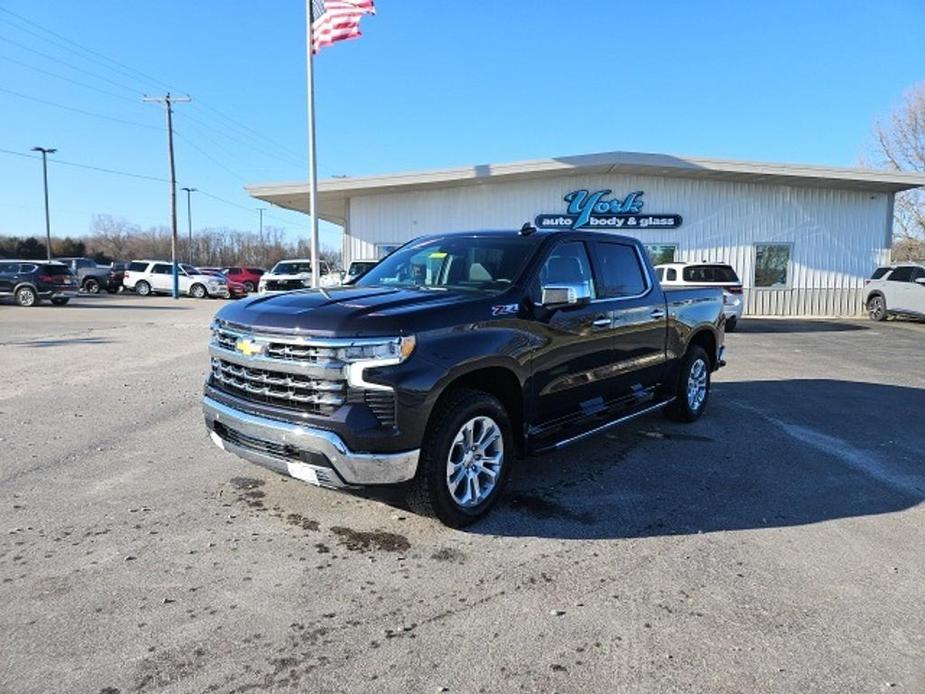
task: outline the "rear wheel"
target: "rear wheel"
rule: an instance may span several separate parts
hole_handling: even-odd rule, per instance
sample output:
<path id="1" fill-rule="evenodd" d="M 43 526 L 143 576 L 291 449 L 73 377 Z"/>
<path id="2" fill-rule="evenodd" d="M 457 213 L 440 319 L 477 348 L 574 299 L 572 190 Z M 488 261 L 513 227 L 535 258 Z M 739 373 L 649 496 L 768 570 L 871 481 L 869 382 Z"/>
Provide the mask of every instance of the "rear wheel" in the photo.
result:
<path id="1" fill-rule="evenodd" d="M 21 287 L 15 291 L 15 300 L 18 305 L 24 307 L 30 307 L 36 305 L 39 301 L 36 291 L 31 287 Z"/>
<path id="2" fill-rule="evenodd" d="M 885 299 L 882 295 L 876 294 L 868 298 L 867 308 L 870 319 L 878 322 L 886 319 L 888 314 Z"/>
<path id="3" fill-rule="evenodd" d="M 205 287 L 201 284 L 197 284 L 192 285 L 189 291 L 191 296 L 198 299 L 204 299 L 207 295 L 207 291 Z"/>
<path id="4" fill-rule="evenodd" d="M 99 281 L 93 278 L 88 278 L 84 283 L 83 288 L 85 292 L 92 294 L 96 294 L 100 293 L 101 287 Z"/>
<path id="5" fill-rule="evenodd" d="M 69 302 L 70 298 L 64 298 L 60 297 L 58 298 L 52 298 L 51 300 L 52 304 L 59 306 L 65 305 Z"/>
<path id="6" fill-rule="evenodd" d="M 149 283 L 143 280 L 136 283 L 135 288 L 135 292 L 139 295 L 143 296 L 147 296 L 151 294 L 151 288 Z"/>
<path id="7" fill-rule="evenodd" d="M 479 391 L 460 389 L 447 394 L 433 412 L 424 437 L 417 473 L 411 484 L 408 501 L 414 512 L 437 518 L 450 527 L 461 527 L 472 523 L 487 514 L 500 496 L 509 476 L 514 453 L 510 421 L 502 404 L 495 397 Z"/>
<path id="8" fill-rule="evenodd" d="M 666 416 L 677 421 L 686 422 L 692 422 L 698 419 L 704 412 L 708 401 L 711 383 L 710 363 L 706 352 L 697 345 L 691 345 L 683 358 L 674 400 L 664 411 Z"/>
<path id="9" fill-rule="evenodd" d="M 728 333 L 734 332 L 737 328 L 737 324 L 738 318 L 733 317 L 726 320 L 725 325 L 725 331 Z"/>

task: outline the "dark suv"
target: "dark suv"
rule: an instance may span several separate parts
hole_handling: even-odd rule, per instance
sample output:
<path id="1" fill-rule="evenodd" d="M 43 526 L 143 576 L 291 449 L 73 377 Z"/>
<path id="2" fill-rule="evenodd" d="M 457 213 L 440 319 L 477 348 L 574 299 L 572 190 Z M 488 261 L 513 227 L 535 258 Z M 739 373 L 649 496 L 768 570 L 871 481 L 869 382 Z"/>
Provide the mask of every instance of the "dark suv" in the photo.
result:
<path id="1" fill-rule="evenodd" d="M 49 299 L 54 305 L 65 305 L 78 291 L 78 280 L 68 266 L 56 261 L 20 260 L 0 260 L 0 297 L 12 296 L 18 305 L 27 307 L 37 305 L 42 299 Z"/>

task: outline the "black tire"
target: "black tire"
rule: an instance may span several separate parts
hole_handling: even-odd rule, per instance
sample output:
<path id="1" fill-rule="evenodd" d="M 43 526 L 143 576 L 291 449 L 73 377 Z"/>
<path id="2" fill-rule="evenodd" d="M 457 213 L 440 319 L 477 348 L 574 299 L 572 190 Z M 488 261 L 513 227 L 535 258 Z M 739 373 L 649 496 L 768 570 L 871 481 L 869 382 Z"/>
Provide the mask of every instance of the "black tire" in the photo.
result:
<path id="1" fill-rule="evenodd" d="M 869 297 L 866 305 L 870 319 L 878 322 L 886 320 L 888 316 L 888 311 L 885 298 L 882 294 L 874 294 Z"/>
<path id="2" fill-rule="evenodd" d="M 245 290 L 248 293 L 253 293 L 255 290 L 255 286 L 253 282 L 249 281 L 246 281 L 242 284 L 244 284 Z"/>
<path id="3" fill-rule="evenodd" d="M 196 283 L 191 286 L 189 290 L 189 294 L 193 297 L 199 299 L 203 299 L 208 297 L 208 293 L 205 286 L 199 283 Z"/>
<path id="4" fill-rule="evenodd" d="M 84 291 L 90 294 L 99 294 L 101 289 L 99 281 L 94 278 L 89 278 L 84 281 L 83 287 Z"/>
<path id="5" fill-rule="evenodd" d="M 691 345 L 682 359 L 674 401 L 664 409 L 665 415 L 672 420 L 683 422 L 693 422 L 700 418 L 705 410 L 708 403 L 711 385 L 710 361 L 705 351 L 698 345 Z M 693 397 L 688 390 L 692 387 L 692 379 L 702 382 L 704 388 L 702 396 Z"/>
<path id="6" fill-rule="evenodd" d="M 510 473 L 515 455 L 513 437 L 508 414 L 499 400 L 484 392 L 467 389 L 456 389 L 443 396 L 431 415 L 424 438 L 416 476 L 411 482 L 407 499 L 410 507 L 416 513 L 437 518 L 447 526 L 459 528 L 468 525 L 485 516 L 501 496 Z M 481 502 L 471 506 L 461 505 L 450 491 L 448 469 L 451 454 L 455 450 L 454 441 L 467 424 L 477 419 L 484 421 L 485 417 L 500 428 L 501 460 L 494 485 Z M 456 483 L 460 485 L 467 472 L 460 470 L 463 474 Z M 463 456 L 467 454 L 463 446 Z"/>
<path id="7" fill-rule="evenodd" d="M 736 331 L 738 319 L 734 317 L 733 318 L 727 319 L 725 323 L 725 332 L 730 333 Z"/>
<path id="8" fill-rule="evenodd" d="M 65 305 L 69 302 L 70 298 L 58 297 L 60 298 L 52 298 L 51 301 L 52 305 L 61 306 Z"/>
<path id="9" fill-rule="evenodd" d="M 22 307 L 31 307 L 39 304 L 40 299 L 35 289 L 29 286 L 25 286 L 17 289 L 14 296 L 16 303 Z"/>
<path id="10" fill-rule="evenodd" d="M 143 280 L 136 282 L 135 291 L 137 295 L 144 296 L 148 296 L 152 293 L 151 288 L 149 283 Z"/>

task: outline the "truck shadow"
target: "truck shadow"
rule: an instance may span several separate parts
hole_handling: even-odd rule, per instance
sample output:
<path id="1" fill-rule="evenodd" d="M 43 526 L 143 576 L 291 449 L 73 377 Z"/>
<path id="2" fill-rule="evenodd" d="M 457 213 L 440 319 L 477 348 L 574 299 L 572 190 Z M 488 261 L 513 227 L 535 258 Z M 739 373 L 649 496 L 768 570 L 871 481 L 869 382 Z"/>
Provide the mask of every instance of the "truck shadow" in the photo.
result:
<path id="1" fill-rule="evenodd" d="M 738 323 L 735 333 L 806 333 L 863 331 L 871 329 L 875 325 L 872 321 L 869 325 L 859 322 L 850 322 L 844 319 L 833 319 L 829 320 L 817 319 L 812 320 L 790 319 L 779 319 L 743 318 Z"/>
<path id="2" fill-rule="evenodd" d="M 925 409 L 925 389 L 832 380 L 793 380 L 716 383 L 708 414 L 694 425 L 681 425 L 654 415 L 555 454 L 523 460 L 506 494 L 490 516 L 466 531 L 486 535 L 577 539 L 636 538 L 803 525 L 836 519 L 891 513 L 914 507 L 925 498 L 925 449 L 921 437 L 921 414 Z"/>

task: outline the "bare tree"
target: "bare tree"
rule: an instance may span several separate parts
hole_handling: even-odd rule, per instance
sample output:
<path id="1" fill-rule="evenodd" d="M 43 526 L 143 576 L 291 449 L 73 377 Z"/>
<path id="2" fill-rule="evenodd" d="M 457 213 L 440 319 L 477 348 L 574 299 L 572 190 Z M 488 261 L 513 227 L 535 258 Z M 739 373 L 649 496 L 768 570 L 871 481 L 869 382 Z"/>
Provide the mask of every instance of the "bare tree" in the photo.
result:
<path id="1" fill-rule="evenodd" d="M 892 170 L 925 173 L 925 82 L 916 85 L 905 93 L 901 101 L 886 120 L 877 122 L 874 129 L 875 145 L 875 165 Z M 897 194 L 895 206 L 894 247 L 900 242 L 906 241 L 902 249 L 907 253 L 914 247 L 922 248 L 922 244 L 925 240 L 925 190 L 919 188 Z"/>

